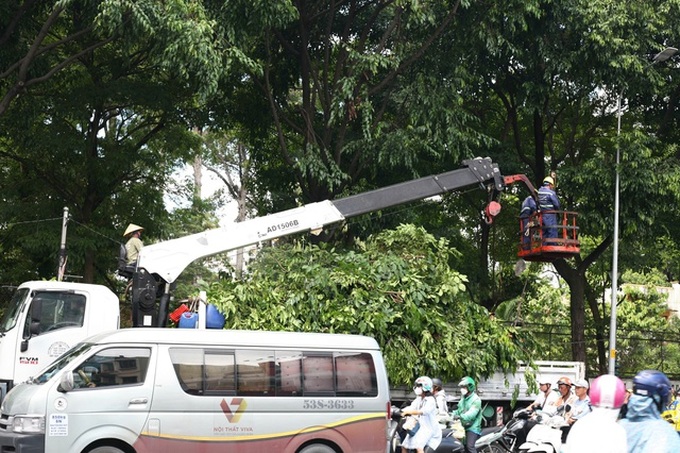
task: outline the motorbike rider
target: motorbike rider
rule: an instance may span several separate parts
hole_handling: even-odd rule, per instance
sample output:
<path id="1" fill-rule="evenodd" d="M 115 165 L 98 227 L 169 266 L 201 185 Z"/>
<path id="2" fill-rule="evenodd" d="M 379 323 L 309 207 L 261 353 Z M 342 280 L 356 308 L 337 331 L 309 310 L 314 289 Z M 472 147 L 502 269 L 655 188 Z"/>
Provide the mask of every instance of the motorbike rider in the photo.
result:
<path id="1" fill-rule="evenodd" d="M 628 449 L 625 430 L 617 421 L 618 413 L 626 398 L 626 391 L 625 384 L 616 376 L 607 374 L 600 376 L 593 381 L 590 390 L 590 396 L 592 411 L 584 416 L 579 423 L 574 424 L 568 436 L 565 448 L 567 452 L 580 453 L 628 453 Z"/>
<path id="2" fill-rule="evenodd" d="M 665 453 L 680 452 L 680 437 L 672 426 L 661 417 L 661 413 L 668 402 L 671 390 L 671 383 L 665 374 L 656 370 L 643 370 L 638 373 L 633 380 L 633 393 L 629 398 L 626 418 L 619 422 L 626 431 L 629 452 L 642 453 Z"/>
<path id="3" fill-rule="evenodd" d="M 580 379 L 575 382 L 574 386 L 576 398 L 572 407 L 571 416 L 566 420 L 569 425 L 573 425 L 578 420 L 582 418 L 591 411 L 591 402 L 588 394 L 589 384 L 587 380 L 583 379 Z"/>
<path id="4" fill-rule="evenodd" d="M 480 397 L 476 393 L 476 383 L 471 377 L 466 376 L 459 382 L 458 386 L 461 392 L 461 397 L 457 409 L 450 413 L 453 419 L 460 419 L 465 431 L 465 453 L 477 453 L 475 443 L 481 435 L 482 413 L 482 406 Z"/>
<path id="5" fill-rule="evenodd" d="M 408 449 L 414 449 L 419 453 L 423 453 L 426 446 L 430 447 L 432 450 L 436 450 L 442 439 L 442 433 L 436 418 L 437 411 L 435 398 L 432 394 L 433 386 L 432 379 L 426 376 L 422 376 L 417 378 L 414 384 L 414 391 L 417 397 L 411 404 L 411 405 L 402 411 L 402 416 L 411 415 L 418 416 L 418 422 L 420 426 L 416 433 L 412 437 L 409 433 L 402 443 L 402 453 L 408 453 Z"/>
<path id="6" fill-rule="evenodd" d="M 570 419 L 576 397 L 572 390 L 572 383 L 570 378 L 566 377 L 561 377 L 557 383 L 559 395 L 553 406 L 546 405 L 544 408 L 544 412 L 551 416 L 557 415 L 561 415 L 564 419 L 566 421 Z M 562 442 L 565 442 L 569 431 L 570 426 L 561 427 L 562 433 Z"/>
<path id="7" fill-rule="evenodd" d="M 559 398 L 559 394 L 557 392 L 551 391 L 551 380 L 545 377 L 542 377 L 538 380 L 540 392 L 534 402 L 527 407 L 528 410 L 532 412 L 536 410 L 542 410 L 545 405 L 548 404 L 554 405 L 554 402 Z"/>
<path id="8" fill-rule="evenodd" d="M 567 421 L 571 415 L 571 409 L 576 398 L 575 394 L 572 391 L 572 383 L 570 377 L 562 377 L 557 381 L 558 393 L 559 393 L 558 397 L 554 402 L 546 403 L 543 410 L 550 416 L 556 415 L 559 411 L 564 413 L 561 414 Z"/>
<path id="9" fill-rule="evenodd" d="M 433 395 L 435 398 L 437 405 L 437 413 L 438 419 L 447 419 L 449 416 L 445 390 L 444 390 L 442 381 L 438 378 L 432 378 L 433 386 Z"/>
<path id="10" fill-rule="evenodd" d="M 550 378 L 542 377 L 538 380 L 540 392 L 535 401 L 527 407 L 527 410 L 531 412 L 542 410 L 546 407 L 557 407 L 557 399 L 561 396 L 558 392 L 552 390 Z M 517 432 L 517 445 L 522 445 L 525 441 L 529 432 L 537 423 L 537 419 L 533 417 L 526 421 L 522 429 Z"/>

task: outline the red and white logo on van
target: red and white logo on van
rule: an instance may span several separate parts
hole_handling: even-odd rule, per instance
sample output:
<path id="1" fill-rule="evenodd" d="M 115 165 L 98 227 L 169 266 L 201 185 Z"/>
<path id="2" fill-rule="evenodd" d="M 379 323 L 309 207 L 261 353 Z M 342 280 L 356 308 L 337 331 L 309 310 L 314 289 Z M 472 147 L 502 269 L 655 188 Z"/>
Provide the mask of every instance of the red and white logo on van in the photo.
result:
<path id="1" fill-rule="evenodd" d="M 227 419 L 231 423 L 238 423 L 242 415 L 245 411 L 247 407 L 247 402 L 242 398 L 233 398 L 230 403 L 227 403 L 225 399 L 222 400 L 220 404 L 221 408 Z"/>

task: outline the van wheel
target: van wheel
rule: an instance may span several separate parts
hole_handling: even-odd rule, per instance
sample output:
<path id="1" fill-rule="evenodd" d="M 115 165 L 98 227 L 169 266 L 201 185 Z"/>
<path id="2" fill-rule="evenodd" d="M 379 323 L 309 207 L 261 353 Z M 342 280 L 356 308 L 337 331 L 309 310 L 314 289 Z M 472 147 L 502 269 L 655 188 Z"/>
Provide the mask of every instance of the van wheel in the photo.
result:
<path id="1" fill-rule="evenodd" d="M 113 446 L 98 446 L 88 451 L 88 453 L 125 453 L 125 451 Z"/>
<path id="2" fill-rule="evenodd" d="M 301 450 L 300 449 L 299 453 L 337 453 L 336 450 L 335 450 L 327 445 L 323 444 L 313 444 L 305 447 Z"/>

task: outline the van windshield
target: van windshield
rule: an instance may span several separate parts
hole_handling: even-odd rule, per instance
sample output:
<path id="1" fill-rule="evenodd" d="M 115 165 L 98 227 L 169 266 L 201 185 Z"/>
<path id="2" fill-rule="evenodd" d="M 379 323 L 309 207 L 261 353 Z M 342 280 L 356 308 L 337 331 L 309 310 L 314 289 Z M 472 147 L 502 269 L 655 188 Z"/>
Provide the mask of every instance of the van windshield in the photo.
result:
<path id="1" fill-rule="evenodd" d="M 23 303 L 27 296 L 29 289 L 27 288 L 22 288 L 16 291 L 15 291 L 10 302 L 6 307 L 2 320 L 0 320 L 0 333 L 8 332 L 10 330 L 15 326 Z"/>
<path id="2" fill-rule="evenodd" d="M 85 353 L 95 345 L 92 343 L 79 343 L 65 353 L 36 377 L 32 379 L 32 382 L 36 384 L 41 384 L 48 381 L 57 373 L 78 357 Z"/>

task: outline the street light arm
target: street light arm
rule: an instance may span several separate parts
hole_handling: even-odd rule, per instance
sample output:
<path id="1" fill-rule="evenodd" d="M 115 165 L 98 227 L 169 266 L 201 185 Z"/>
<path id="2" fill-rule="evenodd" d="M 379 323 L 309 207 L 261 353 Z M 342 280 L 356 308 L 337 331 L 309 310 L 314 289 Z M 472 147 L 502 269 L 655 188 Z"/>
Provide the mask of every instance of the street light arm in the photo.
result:
<path id="1" fill-rule="evenodd" d="M 674 56 L 678 51 L 678 49 L 673 47 L 667 47 L 662 51 L 656 54 L 653 58 L 651 65 L 658 63 L 663 62 Z"/>

